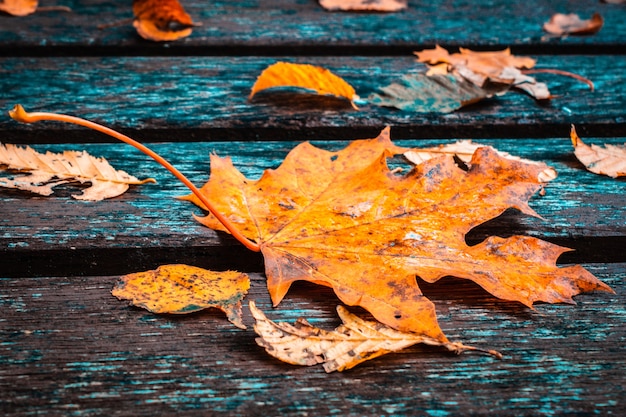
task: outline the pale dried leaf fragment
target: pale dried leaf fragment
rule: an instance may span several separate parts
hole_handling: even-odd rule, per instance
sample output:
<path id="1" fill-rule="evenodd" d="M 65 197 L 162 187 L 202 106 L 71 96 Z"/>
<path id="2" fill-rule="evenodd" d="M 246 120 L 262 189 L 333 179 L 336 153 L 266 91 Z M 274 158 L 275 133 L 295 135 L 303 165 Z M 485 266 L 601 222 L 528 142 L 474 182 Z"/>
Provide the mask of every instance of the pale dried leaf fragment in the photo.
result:
<path id="1" fill-rule="evenodd" d="M 560 36 L 575 35 L 591 35 L 597 33 L 602 27 L 604 22 L 602 16 L 596 12 L 590 19 L 582 19 L 575 13 L 567 14 L 555 13 L 548 22 L 544 23 L 543 28 L 545 31 L 552 35 Z"/>
<path id="2" fill-rule="evenodd" d="M 354 100 L 358 99 L 353 87 L 340 77 L 334 74 L 328 69 L 307 64 L 298 64 L 283 62 L 278 62 L 268 67 L 260 74 L 252 88 L 249 99 L 252 99 L 258 92 L 279 87 L 294 87 L 313 91 L 321 95 L 330 95 L 347 99 L 355 107 Z"/>
<path id="3" fill-rule="evenodd" d="M 61 153 L 47 152 L 43 154 L 36 151 L 30 147 L 21 147 L 10 144 L 0 144 L 0 165 L 4 165 L 6 169 L 24 171 L 29 172 L 17 174 L 11 178 L 0 178 L 0 186 L 2 187 L 25 190 L 45 196 L 51 195 L 55 186 L 70 182 L 91 183 L 91 187 L 84 189 L 81 194 L 71 196 L 80 200 L 98 201 L 119 196 L 125 192 L 131 184 L 137 185 L 156 181 L 151 178 L 140 180 L 121 170 L 115 170 L 105 159 L 93 157 L 84 151 L 65 151 Z"/>
<path id="4" fill-rule="evenodd" d="M 417 165 L 436 157 L 443 155 L 454 155 L 469 167 L 471 167 L 471 161 L 476 150 L 480 148 L 486 147 L 492 150 L 502 157 L 507 159 L 540 166 L 544 167 L 543 171 L 539 172 L 537 179 L 541 182 L 547 182 L 551 181 L 557 177 L 557 173 L 555 169 L 546 165 L 545 163 L 529 160 L 498 150 L 494 147 L 473 142 L 470 140 L 461 140 L 454 143 L 427 148 L 414 148 L 407 151 L 403 154 L 406 159 L 413 164 Z"/>
<path id="5" fill-rule="evenodd" d="M 403 10 L 407 8 L 407 0 L 319 0 L 320 5 L 327 10 L 332 11 L 359 11 L 382 12 L 395 12 Z"/>
<path id="6" fill-rule="evenodd" d="M 397 331 L 379 322 L 361 319 L 342 306 L 337 306 L 337 312 L 343 323 L 332 332 L 312 326 L 305 318 L 299 318 L 294 325 L 283 322 L 277 323 L 267 318 L 263 312 L 257 308 L 254 302 L 250 301 L 249 308 L 256 321 L 254 329 L 261 336 L 255 341 L 270 354 L 280 360 L 291 364 L 307 366 L 322 364 L 326 372 L 341 371 L 349 369 L 361 363 L 388 353 L 395 352 L 419 343 L 443 347 L 458 354 L 466 351 L 475 350 L 490 354 L 501 359 L 501 354 L 492 350 L 486 351 L 454 342 L 443 342 L 424 335 Z"/>
<path id="7" fill-rule="evenodd" d="M 622 146 L 606 144 L 604 147 L 595 145 L 586 145 L 578 136 L 574 126 L 572 125 L 570 134 L 572 142 L 574 146 L 574 151 L 577 158 L 588 170 L 594 173 L 604 175 L 615 178 L 617 177 L 626 176 L 626 143 Z"/>
<path id="8" fill-rule="evenodd" d="M 210 308 L 217 308 L 226 313 L 228 320 L 239 328 L 245 329 L 242 319 L 242 307 L 241 302 L 246 295 L 250 285 L 249 277 L 245 274 L 233 271 L 216 272 L 197 267 L 181 264 L 163 265 L 154 270 L 129 274 L 122 276 L 111 293 L 121 300 L 130 300 L 131 304 L 159 314 L 187 314 Z"/>

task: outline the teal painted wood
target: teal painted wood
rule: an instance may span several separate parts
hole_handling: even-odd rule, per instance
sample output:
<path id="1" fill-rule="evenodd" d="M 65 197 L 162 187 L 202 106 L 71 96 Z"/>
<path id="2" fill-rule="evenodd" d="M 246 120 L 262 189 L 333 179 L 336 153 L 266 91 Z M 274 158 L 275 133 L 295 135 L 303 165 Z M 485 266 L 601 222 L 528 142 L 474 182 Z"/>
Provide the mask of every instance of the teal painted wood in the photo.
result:
<path id="1" fill-rule="evenodd" d="M 154 177 L 159 183 L 134 187 L 127 193 L 115 199 L 99 202 L 82 202 L 71 199 L 72 188 L 61 188 L 59 197 L 42 197 L 0 188 L 0 270 L 9 276 L 47 275 L 51 269 L 65 275 L 106 274 L 126 273 L 127 265 L 136 264 L 150 269 L 163 263 L 184 262 L 211 268 L 237 268 L 254 271 L 263 271 L 260 255 L 248 251 L 228 236 L 214 232 L 196 223 L 192 218 L 192 213 L 201 214 L 192 204 L 174 199 L 188 193 L 185 187 L 159 165 L 128 146 L 121 144 L 102 144 L 35 146 L 37 150 L 58 152 L 66 149 L 87 150 L 93 155 L 106 157 L 112 165 L 141 178 Z M 522 215 L 513 210 L 477 228 L 468 235 L 469 242 L 477 242 L 490 235 L 509 236 L 513 234 L 524 234 L 548 240 L 578 250 L 564 255 L 560 262 L 624 262 L 626 239 L 626 196 L 624 192 L 624 180 L 588 173 L 574 158 L 569 138 L 545 140 L 501 139 L 481 142 L 522 157 L 545 162 L 556 169 L 560 176 L 546 186 L 546 195 L 533 197 L 530 204 L 544 220 Z M 212 151 L 222 156 L 232 155 L 235 164 L 247 177 L 257 179 L 266 168 L 277 168 L 295 142 L 268 142 L 200 143 L 154 143 L 153 148 L 168 159 L 199 186 L 208 180 L 209 170 L 208 156 Z M 396 141 L 403 146 L 431 146 L 445 142 L 437 141 Z M 623 144 L 626 139 L 585 138 L 586 142 Z M 328 149 L 338 149 L 346 144 L 339 142 L 315 142 L 318 146 Z"/>
<path id="2" fill-rule="evenodd" d="M 441 326 L 451 339 L 503 352 L 503 360 L 475 354 L 451 355 L 437 348 L 418 346 L 368 362 L 344 373 L 327 375 L 320 367 L 304 368 L 281 363 L 270 357 L 255 343 L 246 301 L 244 310 L 245 332 L 234 327 L 213 310 L 183 317 L 154 315 L 118 300 L 109 294 L 117 276 L 0 279 L 0 303 L 4 312 L 0 324 L 0 410 L 4 416 L 46 414 L 82 416 L 97 415 L 239 415 L 394 416 L 437 415 L 558 416 L 619 415 L 626 405 L 626 343 L 626 264 L 584 265 L 616 290 L 616 294 L 599 293 L 576 296 L 577 305 L 537 305 L 535 310 L 495 299 L 474 285 L 450 279 L 423 288 L 436 305 Z M 330 330 L 338 324 L 334 308 L 338 301 L 330 290 L 308 284 L 296 285 L 276 310 L 271 307 L 262 275 L 253 274 L 249 297 L 274 320 L 291 322 L 303 315 L 316 325 Z"/>
<path id="3" fill-rule="evenodd" d="M 408 10 L 398 13 L 329 13 L 322 9 L 315 0 L 249 0 L 205 2 L 194 0 L 183 4 L 194 20 L 203 23 L 187 38 L 166 44 L 142 41 L 130 24 L 100 31 L 97 25 L 132 18 L 131 2 L 111 2 L 104 0 L 66 0 L 61 2 L 46 0 L 41 5 L 63 4 L 73 8 L 73 13 L 56 12 L 40 13 L 21 18 L 0 15 L 0 50 L 1 54 L 86 55 L 100 54 L 127 55 L 164 54 L 169 55 L 192 54 L 288 54 L 381 54 L 381 50 L 397 53 L 410 53 L 411 48 L 440 44 L 456 46 L 506 47 L 543 53 L 558 51 L 604 53 L 624 53 L 623 35 L 626 31 L 626 10 L 620 5 L 603 4 L 598 1 L 536 0 L 515 3 L 504 0 L 458 1 L 410 1 Z M 577 13 L 583 18 L 588 18 L 595 12 L 601 13 L 605 20 L 604 28 L 594 36 L 545 39 L 542 25 L 556 12 L 561 13 Z"/>
<path id="4" fill-rule="evenodd" d="M 356 111 L 346 103 L 331 102 L 330 109 L 300 97 L 279 104 L 268 99 L 249 102 L 248 97 L 253 84 L 263 69 L 279 60 L 320 65 L 330 69 L 353 85 L 360 96 L 364 98 L 408 72 L 424 70 L 424 66 L 415 62 L 414 56 L 401 57 L 282 57 L 268 58 L 246 57 L 106 58 L 0 58 L 0 109 L 6 112 L 19 102 L 31 111 L 49 111 L 67 113 L 88 118 L 131 133 L 140 139 L 150 141 L 264 140 L 342 139 L 351 135 L 375 136 L 385 125 L 393 126 L 396 138 L 511 137 L 560 137 L 568 135 L 570 124 L 576 124 L 582 136 L 626 136 L 626 91 L 623 87 L 623 75 L 626 71 L 626 56 L 539 56 L 538 68 L 555 68 L 576 73 L 593 80 L 597 88 L 592 93 L 585 84 L 571 78 L 547 74 L 536 74 L 538 80 L 547 82 L 556 99 L 542 105 L 523 93 L 512 92 L 449 114 L 418 114 L 364 104 Z M 6 142 L 84 142 L 100 140 L 101 136 L 57 124 L 21 125 L 5 116 L 0 118 L 0 139 Z"/>

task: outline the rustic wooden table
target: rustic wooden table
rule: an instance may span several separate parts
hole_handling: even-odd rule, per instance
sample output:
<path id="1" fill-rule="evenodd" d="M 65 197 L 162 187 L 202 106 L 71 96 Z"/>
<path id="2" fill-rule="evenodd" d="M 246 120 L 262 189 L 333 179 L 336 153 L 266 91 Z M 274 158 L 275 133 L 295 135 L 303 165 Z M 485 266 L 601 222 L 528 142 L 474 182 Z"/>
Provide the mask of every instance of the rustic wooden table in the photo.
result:
<path id="1" fill-rule="evenodd" d="M 221 415 L 511 415 L 623 415 L 626 404 L 626 182 L 588 173 L 574 157 L 568 135 L 572 122 L 587 143 L 626 143 L 626 6 L 595 1 L 410 1 L 408 10 L 391 14 L 326 12 L 313 0 L 186 1 L 182 5 L 200 23 L 190 37 L 171 43 L 150 43 L 139 38 L 131 25 L 99 30 L 96 25 L 131 17 L 131 1 L 63 1 L 73 12 L 42 12 L 20 18 L 0 15 L 0 142 L 31 144 L 38 150 L 84 149 L 139 177 L 154 176 L 159 183 L 134 188 L 114 200 L 87 204 L 70 198 L 70 188 L 48 198 L 0 189 L 0 413 L 4 415 Z M 529 234 L 576 250 L 560 257 L 559 264 L 580 263 L 617 291 L 576 296 L 577 305 L 537 305 L 535 310 L 495 299 L 477 286 L 451 277 L 422 289 L 436 305 L 442 328 L 452 340 L 502 351 L 504 359 L 468 354 L 454 356 L 438 348 L 418 346 L 365 363 L 345 373 L 326 374 L 321 367 L 297 367 L 276 361 L 255 344 L 251 318 L 245 305 L 246 332 L 235 328 L 213 310 L 182 317 L 158 316 L 115 299 L 109 292 L 120 275 L 174 262 L 215 269 L 237 269 L 251 274 L 250 298 L 274 320 L 293 322 L 299 315 L 328 330 L 339 324 L 334 309 L 338 302 L 332 291 L 309 284 L 297 284 L 280 305 L 273 310 L 265 287 L 262 259 L 227 236 L 198 225 L 190 215 L 198 210 L 173 197 L 187 193 L 186 188 L 141 153 L 90 131 L 56 123 L 18 124 L 5 115 L 18 102 L 28 110 L 67 113 L 95 120 L 147 142 L 199 185 L 208 179 L 208 154 L 230 155 L 245 175 L 255 178 L 267 167 L 276 167 L 294 145 L 306 139 L 328 149 L 337 149 L 352 139 L 373 137 L 387 124 L 400 145 L 424 146 L 467 138 L 554 166 L 560 175 L 530 204 L 544 219 L 530 218 L 512 210 L 470 232 L 469 243 L 494 235 Z M 585 76 L 595 82 L 596 91 L 570 78 L 538 73 L 558 98 L 542 104 L 525 95 L 512 93 L 448 114 L 416 114 L 383 108 L 322 109 L 305 102 L 283 106 L 246 99 L 256 76 L 267 66 L 279 60 L 325 66 L 351 83 L 363 97 L 411 70 L 421 69 L 411 52 L 436 45 L 484 50 L 511 48 L 513 53 L 536 57 L 539 68 L 556 68 Z M 545 39 L 541 26 L 554 13 L 576 12 L 585 18 L 598 11 L 606 22 L 596 36 Z"/>

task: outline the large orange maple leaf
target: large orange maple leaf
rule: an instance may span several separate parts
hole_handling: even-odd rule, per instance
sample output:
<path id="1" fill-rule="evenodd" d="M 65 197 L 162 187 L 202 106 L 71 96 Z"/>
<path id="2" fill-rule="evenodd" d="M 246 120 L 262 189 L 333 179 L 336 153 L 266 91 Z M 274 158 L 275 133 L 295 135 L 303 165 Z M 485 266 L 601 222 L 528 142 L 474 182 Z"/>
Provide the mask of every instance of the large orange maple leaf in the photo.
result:
<path id="1" fill-rule="evenodd" d="M 268 290 L 275 305 L 281 301 L 294 281 L 303 280 L 332 287 L 337 296 L 347 305 L 358 305 L 366 309 L 378 320 L 398 330 L 417 332 L 443 342 L 448 341 L 437 323 L 434 304 L 421 293 L 415 277 L 431 282 L 448 275 L 472 280 L 497 297 L 531 306 L 535 302 L 572 302 L 572 296 L 585 291 L 611 289 L 580 266 L 556 267 L 556 258 L 567 249 L 528 236 L 514 236 L 510 238 L 490 237 L 476 246 L 467 246 L 464 237 L 469 230 L 512 207 L 530 215 L 537 215 L 526 203 L 542 186 L 536 177 L 545 167 L 502 158 L 489 148 L 481 148 L 475 154 L 468 172 L 457 167 L 451 157 L 443 156 L 422 163 L 406 175 L 398 175 L 388 169 L 386 159 L 405 150 L 390 142 L 389 130 L 385 129 L 376 139 L 353 141 L 348 147 L 337 152 L 321 150 L 307 143 L 300 144 L 286 158 L 280 168 L 265 171 L 259 180 L 248 180 L 234 167 L 230 159 L 211 155 L 211 178 L 202 188 L 201 192 L 249 238 L 257 241 L 265 258 Z M 197 217 L 202 224 L 217 230 L 226 230 L 213 216 Z M 202 206 L 195 196 L 187 196 L 188 200 Z"/>

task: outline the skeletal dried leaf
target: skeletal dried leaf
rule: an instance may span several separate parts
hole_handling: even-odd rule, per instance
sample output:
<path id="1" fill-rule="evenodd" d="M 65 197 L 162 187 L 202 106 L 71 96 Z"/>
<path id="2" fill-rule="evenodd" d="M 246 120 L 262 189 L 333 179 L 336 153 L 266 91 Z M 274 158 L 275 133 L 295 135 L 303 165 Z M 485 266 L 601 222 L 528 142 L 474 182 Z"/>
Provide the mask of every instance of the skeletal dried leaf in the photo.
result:
<path id="1" fill-rule="evenodd" d="M 576 14 L 567 14 L 555 13 L 548 22 L 544 23 L 543 28 L 545 31 L 553 35 L 559 36 L 576 35 L 589 35 L 597 33 L 602 27 L 604 22 L 602 16 L 596 12 L 590 19 L 582 19 Z"/>
<path id="2" fill-rule="evenodd" d="M 501 157 L 522 162 L 528 164 L 536 164 L 544 168 L 538 175 L 537 180 L 540 182 L 549 182 L 556 178 L 557 174 L 555 170 L 543 163 L 522 158 L 498 150 L 494 147 L 473 142 L 470 140 L 462 140 L 454 143 L 427 148 L 414 148 L 403 153 L 403 155 L 408 161 L 416 165 L 445 154 L 455 156 L 467 165 L 471 167 L 471 161 L 475 152 L 480 148 L 487 147 L 491 149 Z"/>
<path id="3" fill-rule="evenodd" d="M 162 265 L 155 270 L 130 274 L 122 276 L 112 291 L 113 295 L 120 299 L 130 300 L 132 305 L 144 308 L 154 313 L 181 314 L 187 314 L 209 308 L 217 308 L 225 312 L 230 322 L 242 329 L 246 328 L 242 321 L 242 309 L 241 302 L 246 295 L 250 285 L 249 277 L 245 274 L 233 271 L 217 272 L 182 264 Z"/>
<path id="4" fill-rule="evenodd" d="M 620 146 L 607 144 L 604 147 L 595 145 L 588 146 L 581 140 L 577 134 L 574 126 L 572 126 L 570 135 L 574 147 L 574 151 L 577 158 L 588 170 L 594 173 L 609 176 L 614 178 L 622 176 L 626 176 L 626 143 Z"/>
<path id="5" fill-rule="evenodd" d="M 299 88 L 316 92 L 321 95 L 331 95 L 347 99 L 354 106 L 354 100 L 358 98 L 353 87 L 344 80 L 325 68 L 320 67 L 307 64 L 296 64 L 284 62 L 278 62 L 269 66 L 260 74 L 252 88 L 249 99 L 252 99 L 258 92 L 279 87 L 288 87 Z"/>
<path id="6" fill-rule="evenodd" d="M 96 158 L 83 151 L 65 151 L 61 153 L 47 152 L 43 154 L 36 151 L 30 147 L 21 147 L 10 144 L 0 144 L 0 165 L 4 165 L 5 169 L 27 171 L 16 175 L 11 178 L 4 177 L 0 179 L 0 187 L 24 190 L 46 196 L 51 195 L 55 186 L 71 182 L 91 183 L 90 187 L 83 190 L 81 194 L 71 196 L 77 199 L 82 200 L 98 201 L 119 196 L 127 190 L 131 184 L 137 185 L 156 181 L 152 178 L 140 180 L 121 170 L 116 170 L 103 158 Z"/>
<path id="7" fill-rule="evenodd" d="M 407 0 L 319 0 L 320 5 L 327 10 L 332 11 L 359 11 L 382 12 L 396 12 L 407 8 Z"/>
<path id="8" fill-rule="evenodd" d="M 135 18 L 133 24 L 140 36 L 145 39 L 158 42 L 163 41 L 172 41 L 189 36 L 192 32 L 192 27 L 196 25 L 181 5 L 178 0 L 133 0 L 133 11 Z"/>
<path id="9" fill-rule="evenodd" d="M 337 306 L 337 312 L 343 323 L 332 332 L 312 326 L 305 318 L 299 318 L 294 325 L 283 322 L 277 323 L 267 318 L 265 314 L 251 300 L 248 307 L 256 321 L 254 329 L 260 337 L 256 339 L 257 344 L 265 349 L 270 355 L 290 364 L 308 366 L 322 364 L 326 372 L 341 371 L 349 369 L 365 361 L 421 343 L 436 346 L 440 346 L 458 354 L 467 351 L 480 350 L 460 343 L 445 342 L 418 334 L 397 331 L 377 321 L 365 320 L 351 313 L 344 306 Z M 500 358 L 500 353 L 490 350 L 485 352 Z"/>
<path id="10" fill-rule="evenodd" d="M 455 74 L 432 75 L 420 74 L 406 74 L 399 80 L 387 86 L 378 88 L 382 92 L 372 94 L 369 98 L 371 103 L 379 106 L 394 107 L 405 111 L 418 112 L 448 113 L 470 104 L 475 103 L 484 99 L 508 90 L 508 86 L 502 85 L 484 88 L 476 85 Z"/>

